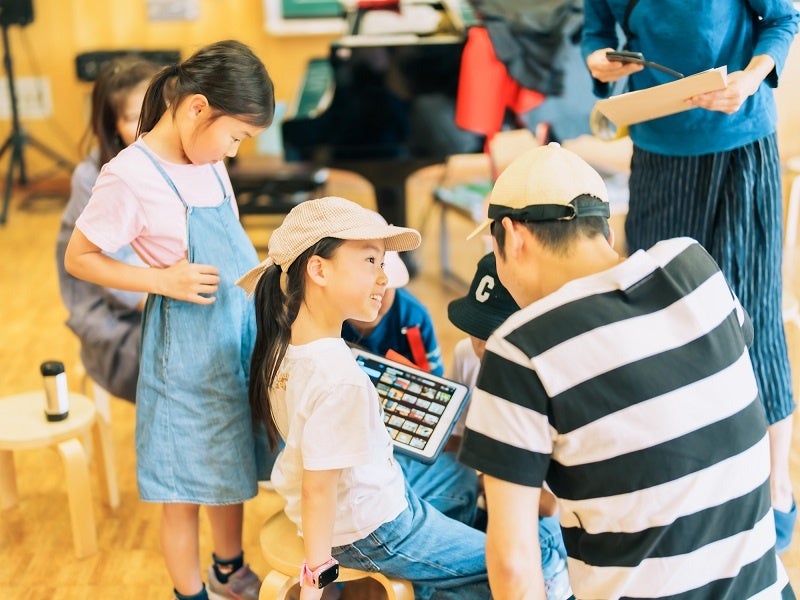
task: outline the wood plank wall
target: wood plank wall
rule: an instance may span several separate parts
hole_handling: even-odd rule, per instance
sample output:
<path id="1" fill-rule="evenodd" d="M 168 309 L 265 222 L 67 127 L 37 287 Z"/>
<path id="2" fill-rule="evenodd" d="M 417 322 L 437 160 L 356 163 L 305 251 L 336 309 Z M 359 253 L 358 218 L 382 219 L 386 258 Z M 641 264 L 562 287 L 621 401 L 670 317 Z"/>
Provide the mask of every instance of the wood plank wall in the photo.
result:
<path id="1" fill-rule="evenodd" d="M 203 45 L 222 39 L 235 38 L 249 45 L 265 63 L 275 84 L 277 99 L 292 100 L 309 57 L 327 56 L 331 36 L 274 37 L 265 31 L 262 0 L 199 0 L 199 17 L 194 21 L 149 22 L 147 18 L 147 3 L 143 0 L 34 0 L 34 21 L 26 26 L 11 25 L 8 31 L 15 76 L 43 76 L 49 79 L 54 108 L 52 118 L 25 120 L 24 125 L 31 135 L 70 159 L 79 159 L 79 142 L 87 123 L 91 84 L 77 80 L 75 58 L 79 53 L 98 50 L 139 49 L 179 49 L 184 58 Z M 32 148 L 25 155 L 35 170 L 53 165 Z M 0 120 L 0 139 L 5 139 L 10 129 L 10 119 Z M 245 154 L 254 151 L 251 146 L 244 149 Z"/>
<path id="2" fill-rule="evenodd" d="M 263 0 L 199 0 L 199 16 L 195 21 L 151 22 L 147 21 L 147 3 L 143 0 L 34 0 L 34 22 L 24 27 L 13 25 L 8 29 L 15 76 L 43 76 L 49 78 L 54 108 L 52 118 L 27 120 L 24 125 L 33 136 L 68 157 L 77 160 L 79 156 L 78 143 L 85 127 L 91 84 L 79 81 L 75 72 L 75 58 L 80 52 L 131 48 L 152 49 L 179 49 L 184 57 L 203 45 L 220 39 L 237 38 L 251 46 L 266 64 L 275 82 L 277 99 L 289 101 L 293 98 L 308 58 L 327 55 L 331 36 L 273 36 L 265 31 Z M 783 158 L 800 154 L 800 42 L 795 42 L 778 92 L 779 112 L 779 137 Z M 52 165 L 38 153 L 32 150 L 26 156 L 35 169 Z M 0 139 L 5 139 L 10 129 L 10 120 L 0 120 Z M 243 154 L 250 154 L 255 150 L 252 144 L 243 148 Z"/>

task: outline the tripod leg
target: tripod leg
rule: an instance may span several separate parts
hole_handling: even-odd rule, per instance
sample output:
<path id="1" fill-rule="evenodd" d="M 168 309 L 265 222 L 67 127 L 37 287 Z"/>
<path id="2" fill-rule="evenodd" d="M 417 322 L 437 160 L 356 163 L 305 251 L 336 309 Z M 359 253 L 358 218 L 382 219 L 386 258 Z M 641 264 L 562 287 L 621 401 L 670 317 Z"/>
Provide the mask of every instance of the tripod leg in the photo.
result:
<path id="1" fill-rule="evenodd" d="M 13 141 L 13 134 L 6 139 L 6 140 L 0 148 L 0 158 L 3 158 L 2 157 L 11 145 Z"/>
<path id="2" fill-rule="evenodd" d="M 16 165 L 18 158 L 17 146 L 12 144 L 12 151 L 6 176 L 6 186 L 4 192 L 2 210 L 0 213 L 0 225 L 4 225 L 6 223 L 7 215 L 12 193 L 14 168 Z"/>
<path id="3" fill-rule="evenodd" d="M 2 27 L 2 40 L 4 52 L 3 61 L 6 70 L 12 121 L 12 132 L 0 150 L 0 158 L 10 146 L 12 150 L 7 173 L 2 208 L 0 212 L 0 226 L 6 223 L 13 185 L 13 176 L 15 167 L 19 169 L 19 182 L 22 186 L 27 184 L 27 176 L 24 155 L 24 146 L 28 142 L 45 155 L 55 161 L 59 167 L 70 170 L 74 169 L 74 164 L 40 142 L 30 138 L 26 134 L 21 127 L 17 105 L 17 99 L 14 81 L 13 64 L 8 37 L 8 23 L 3 22 Z"/>
<path id="4" fill-rule="evenodd" d="M 18 165 L 19 172 L 18 181 L 20 185 L 24 186 L 28 184 L 27 170 L 23 154 L 25 139 L 21 129 L 16 135 L 18 137 L 13 144 L 13 154 L 17 156 L 16 164 Z"/>

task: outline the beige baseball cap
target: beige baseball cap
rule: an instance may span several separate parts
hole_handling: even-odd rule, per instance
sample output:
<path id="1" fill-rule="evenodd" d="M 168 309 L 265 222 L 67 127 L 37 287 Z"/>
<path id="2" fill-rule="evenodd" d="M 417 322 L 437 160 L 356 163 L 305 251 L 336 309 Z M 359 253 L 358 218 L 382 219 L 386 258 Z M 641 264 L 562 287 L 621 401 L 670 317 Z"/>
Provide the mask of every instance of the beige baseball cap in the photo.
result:
<path id="1" fill-rule="evenodd" d="M 491 192 L 487 219 L 466 238 L 471 239 L 482 232 L 495 220 L 499 220 L 506 216 L 519 221 L 543 221 L 566 220 L 586 216 L 610 216 L 607 190 L 601 175 L 575 153 L 563 148 L 556 141 L 526 151 L 513 160 L 499 176 Z M 591 204 L 587 206 L 573 201 L 583 196 L 591 196 L 603 201 L 603 205 Z"/>
<path id="2" fill-rule="evenodd" d="M 264 271 L 273 264 L 278 265 L 284 273 L 299 255 L 322 239 L 328 237 L 347 240 L 385 240 L 386 251 L 404 251 L 416 249 L 421 242 L 420 233 L 414 229 L 389 225 L 381 215 L 344 198 L 331 196 L 302 202 L 296 206 L 287 214 L 282 223 L 272 234 L 269 241 L 267 258 L 236 281 L 250 296 Z"/>

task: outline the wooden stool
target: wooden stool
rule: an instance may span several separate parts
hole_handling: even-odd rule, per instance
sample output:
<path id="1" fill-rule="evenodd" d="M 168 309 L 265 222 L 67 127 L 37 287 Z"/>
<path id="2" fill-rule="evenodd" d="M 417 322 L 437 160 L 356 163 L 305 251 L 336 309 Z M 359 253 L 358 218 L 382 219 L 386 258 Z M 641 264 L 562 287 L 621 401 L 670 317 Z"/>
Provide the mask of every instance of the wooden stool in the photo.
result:
<path id="1" fill-rule="evenodd" d="M 266 521 L 261 531 L 260 540 L 263 556 L 272 570 L 264 577 L 258 600 L 285 600 L 293 586 L 299 584 L 299 575 L 304 558 L 304 548 L 302 540 L 298 535 L 295 525 L 289 520 L 284 511 L 280 510 Z M 414 600 L 413 588 L 410 582 L 403 580 L 391 579 L 381 574 L 340 567 L 338 582 L 344 582 L 370 578 L 379 583 L 386 592 L 388 600 Z"/>
<path id="2" fill-rule="evenodd" d="M 93 399 L 97 415 L 97 424 L 103 440 L 101 451 L 105 453 L 104 459 L 106 464 L 115 464 L 112 426 L 111 421 L 111 393 L 91 378 L 87 372 L 83 363 L 79 362 L 76 369 L 80 384 L 79 388 L 80 393 Z M 89 450 L 88 454 L 91 458 L 91 439 L 87 437 L 84 440 L 85 447 Z"/>
<path id="3" fill-rule="evenodd" d="M 108 496 L 108 503 L 113 508 L 119 507 L 119 497 L 110 438 L 101 428 L 94 403 L 84 395 L 70 392 L 69 416 L 62 421 L 48 422 L 44 416 L 45 394 L 44 390 L 0 398 L 0 507 L 5 510 L 16 506 L 18 499 L 13 451 L 54 445 L 61 456 L 65 469 L 70 515 L 76 555 L 81 558 L 97 552 L 97 541 L 86 452 L 80 438 L 91 430 L 100 461 L 100 471 Z"/>

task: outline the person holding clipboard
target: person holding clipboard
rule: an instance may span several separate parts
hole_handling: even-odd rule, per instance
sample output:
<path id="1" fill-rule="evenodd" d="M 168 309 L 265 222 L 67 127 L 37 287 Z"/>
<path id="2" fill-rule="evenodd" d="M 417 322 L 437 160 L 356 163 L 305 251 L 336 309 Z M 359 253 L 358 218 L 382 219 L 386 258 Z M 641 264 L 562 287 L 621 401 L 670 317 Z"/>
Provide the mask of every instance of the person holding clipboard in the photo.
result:
<path id="1" fill-rule="evenodd" d="M 789 0 L 719 0 L 694 5 L 690 16 L 685 1 L 586 0 L 582 52 L 594 82 L 595 95 L 607 98 L 612 83 L 628 76 L 628 90 L 641 90 L 674 80 L 674 76 L 646 65 L 646 61 L 607 56 L 619 48 L 618 25 L 626 35 L 623 51 L 640 53 L 647 60 L 687 75 L 727 65 L 727 87 L 685 99 L 693 109 L 629 126 L 634 148 L 631 163 L 629 212 L 625 223 L 628 252 L 649 248 L 660 240 L 682 236 L 696 238 L 716 260 L 752 320 L 756 335 L 750 352 L 769 426 L 771 454 L 771 489 L 779 553 L 789 548 L 796 515 L 789 469 L 794 399 L 781 312 L 782 192 L 776 130 L 777 115 L 772 89 L 776 87 L 790 46 L 797 31 L 799 15 Z"/>

